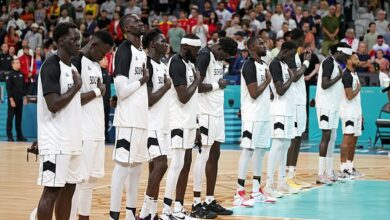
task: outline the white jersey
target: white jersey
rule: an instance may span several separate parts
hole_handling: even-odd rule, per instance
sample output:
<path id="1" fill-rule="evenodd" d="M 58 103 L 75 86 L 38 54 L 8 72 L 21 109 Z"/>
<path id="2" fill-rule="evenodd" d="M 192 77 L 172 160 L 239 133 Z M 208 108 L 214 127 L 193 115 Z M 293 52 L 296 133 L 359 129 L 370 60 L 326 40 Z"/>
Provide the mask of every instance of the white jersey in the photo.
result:
<path id="1" fill-rule="evenodd" d="M 293 82 L 291 86 L 293 88 L 295 95 L 295 100 L 297 105 L 306 105 L 306 87 L 305 82 L 303 74 L 300 79 L 296 82 Z M 302 63 L 298 54 L 297 52 L 294 59 L 295 61 L 296 69 L 298 70 L 302 67 Z"/>
<path id="2" fill-rule="evenodd" d="M 55 154 L 71 154 L 76 155 L 81 153 L 82 145 L 82 140 L 81 133 L 79 129 L 82 116 L 80 93 L 78 91 L 71 101 L 62 109 L 55 113 L 50 112 L 44 97 L 49 94 L 56 93 L 60 95 L 65 93 L 74 85 L 72 69 L 76 69 L 73 65 L 69 66 L 62 62 L 56 54 L 46 59 L 41 68 L 38 81 L 37 109 L 38 131 L 38 135 L 39 151 L 40 155 Z"/>
<path id="3" fill-rule="evenodd" d="M 104 113 L 103 98 L 104 97 L 100 96 L 93 99 L 89 102 L 82 106 L 82 140 L 104 140 L 105 136 L 104 131 L 105 131 L 104 122 Z M 78 70 L 81 75 L 82 80 L 83 84 L 80 90 L 81 93 L 85 93 L 90 92 L 97 88 L 97 82 L 99 78 L 102 84 L 103 82 L 102 73 L 101 69 L 100 64 L 89 59 L 82 54 L 78 56 L 73 58 L 72 62 Z"/>
<path id="4" fill-rule="evenodd" d="M 247 85 L 253 83 L 260 85 L 264 83 L 266 79 L 266 71 L 268 68 L 264 62 L 260 63 L 256 61 L 252 57 L 246 60 L 241 71 L 241 115 L 243 121 L 270 121 L 270 90 L 268 86 L 263 92 L 257 99 L 253 99 L 250 95 Z"/>
<path id="5" fill-rule="evenodd" d="M 293 116 L 295 111 L 291 110 L 294 109 L 296 104 L 295 97 L 295 93 L 294 89 L 290 86 L 285 93 L 281 96 L 277 94 L 276 89 L 274 83 L 277 82 L 282 82 L 284 85 L 290 78 L 288 70 L 288 66 L 285 62 L 277 60 L 276 57 L 270 64 L 270 69 L 273 79 L 272 85 L 274 93 L 274 99 L 271 106 L 271 115 L 276 116 Z"/>
<path id="6" fill-rule="evenodd" d="M 341 69 L 339 65 L 333 57 L 327 57 L 322 63 L 319 70 L 318 77 L 316 92 L 316 107 L 318 108 L 331 110 L 335 111 L 339 111 L 341 101 L 343 96 L 344 90 L 342 80 L 338 80 L 334 85 L 327 89 L 323 89 L 321 85 L 322 83 L 322 76 L 326 76 L 332 79 L 336 78 L 340 74 L 340 69 Z"/>
<path id="7" fill-rule="evenodd" d="M 361 117 L 362 115 L 361 101 L 360 92 L 351 100 L 348 100 L 346 96 L 345 92 L 344 92 L 340 106 L 340 116 L 343 117 Z M 356 72 L 353 73 L 346 69 L 343 76 L 342 83 L 343 83 L 344 89 L 349 88 L 353 90 L 355 90 L 360 83 L 359 78 Z"/>
<path id="8" fill-rule="evenodd" d="M 173 88 L 177 86 L 184 85 L 188 87 L 194 82 L 194 73 L 193 71 L 194 67 L 193 63 L 184 61 L 179 54 L 173 56 L 170 60 L 168 64 L 169 73 L 174 85 L 172 89 L 172 96 L 170 107 L 170 129 L 183 128 L 197 128 L 196 118 L 198 111 L 198 93 L 197 89 L 191 98 L 188 102 L 184 104 L 179 100 L 178 95 L 175 88 Z"/>
<path id="9" fill-rule="evenodd" d="M 153 106 L 149 107 L 149 130 L 155 130 L 160 131 L 165 133 L 169 133 L 169 116 L 170 102 L 172 98 L 171 93 L 172 95 L 172 90 L 168 90 L 161 98 L 161 99 L 156 102 Z M 148 57 L 147 65 L 149 70 L 150 78 L 148 83 L 148 87 L 152 88 L 152 93 L 157 91 L 164 86 L 164 74 L 169 78 L 168 70 L 166 65 L 162 62 L 158 63 Z"/>
<path id="10" fill-rule="evenodd" d="M 197 64 L 197 69 L 200 71 L 201 75 L 205 77 L 203 83 L 208 84 L 217 83 L 223 76 L 223 65 L 222 61 L 217 61 L 209 48 L 205 47 L 199 53 Z M 224 91 L 218 88 L 218 89 L 204 93 L 199 93 L 199 114 L 206 114 L 223 117 L 224 115 Z"/>
<path id="11" fill-rule="evenodd" d="M 113 124 L 118 127 L 134 127 L 147 129 L 148 123 L 148 101 L 147 88 L 146 84 L 144 84 L 130 95 L 124 99 L 118 98 Z M 128 84 L 139 81 L 143 76 L 142 68 L 144 63 L 146 66 L 146 56 L 145 52 L 136 48 L 126 39 L 119 47 L 116 53 L 115 60 L 115 74 L 125 76 Z M 114 79 L 115 88 L 117 89 L 118 78 Z"/>

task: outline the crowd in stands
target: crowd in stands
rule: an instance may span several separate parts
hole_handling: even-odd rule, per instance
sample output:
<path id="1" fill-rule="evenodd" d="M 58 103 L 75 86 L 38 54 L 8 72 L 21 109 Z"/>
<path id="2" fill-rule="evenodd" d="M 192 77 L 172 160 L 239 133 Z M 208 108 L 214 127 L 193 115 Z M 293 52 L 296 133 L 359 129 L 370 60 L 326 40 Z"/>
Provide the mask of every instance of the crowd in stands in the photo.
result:
<path id="1" fill-rule="evenodd" d="M 55 46 L 52 38 L 55 25 L 62 22 L 73 22 L 77 24 L 82 34 L 82 43 L 87 42 L 92 34 L 98 30 L 108 30 L 118 46 L 123 39 L 118 20 L 125 14 L 135 14 L 139 16 L 148 28 L 159 28 L 169 40 L 171 48 L 162 61 L 167 62 L 172 55 L 180 50 L 180 40 L 187 33 L 194 33 L 201 39 L 202 47 L 215 44 L 221 36 L 229 36 L 238 42 L 238 52 L 236 57 L 232 57 L 228 62 L 227 75 L 233 77 L 239 75 L 242 64 L 249 56 L 246 46 L 246 39 L 251 36 L 259 36 L 267 43 L 268 52 L 265 61 L 269 62 L 277 55 L 283 42 L 289 38 L 289 32 L 294 28 L 302 28 L 306 34 L 305 49 L 314 52 L 311 66 L 305 74 L 305 79 L 308 84 L 315 84 L 320 61 L 329 55 L 328 48 L 339 41 L 347 42 L 359 56 L 360 62 L 358 69 L 359 73 L 381 74 L 385 77 L 390 75 L 389 67 L 390 47 L 389 3 L 383 0 L 259 0 L 115 0 L 0 0 L 1 11 L 0 16 L 0 43 L 1 47 L 0 64 L 0 71 L 5 72 L 11 69 L 11 60 L 16 58 L 20 60 L 22 73 L 27 84 L 35 83 L 41 65 L 45 58 L 54 52 Z M 115 47 L 111 53 L 107 55 L 108 63 L 108 72 L 112 74 Z"/>

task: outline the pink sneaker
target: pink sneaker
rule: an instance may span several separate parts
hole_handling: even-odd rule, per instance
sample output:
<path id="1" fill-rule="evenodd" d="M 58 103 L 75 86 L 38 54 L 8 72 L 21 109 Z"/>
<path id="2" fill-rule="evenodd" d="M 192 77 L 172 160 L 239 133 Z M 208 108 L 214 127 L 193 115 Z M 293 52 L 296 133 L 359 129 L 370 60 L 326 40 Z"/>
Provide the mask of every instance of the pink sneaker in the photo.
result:
<path id="1" fill-rule="evenodd" d="M 233 205 L 236 206 L 253 207 L 254 203 L 254 200 L 252 199 L 245 199 L 245 190 L 240 190 L 242 191 L 238 191 L 237 194 L 235 194 L 233 202 Z"/>

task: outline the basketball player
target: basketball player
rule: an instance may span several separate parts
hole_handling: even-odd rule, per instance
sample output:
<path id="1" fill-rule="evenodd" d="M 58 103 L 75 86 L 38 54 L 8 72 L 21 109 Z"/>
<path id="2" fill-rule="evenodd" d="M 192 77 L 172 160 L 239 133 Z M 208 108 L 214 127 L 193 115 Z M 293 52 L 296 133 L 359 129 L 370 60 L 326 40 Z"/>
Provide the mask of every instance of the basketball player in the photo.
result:
<path id="1" fill-rule="evenodd" d="M 142 162 L 147 161 L 148 115 L 148 98 L 146 82 L 149 80 L 149 74 L 146 65 L 146 55 L 141 46 L 141 41 L 140 37 L 145 33 L 145 29 L 144 25 L 138 16 L 130 14 L 122 17 L 119 23 L 120 27 L 126 38 L 119 46 L 115 58 L 114 83 L 118 99 L 113 124 L 116 128 L 116 141 L 115 148 L 113 152 L 113 159 L 115 162 L 111 183 L 111 192 L 110 219 L 118 220 L 119 218 L 122 196 L 123 186 L 126 180 L 128 180 L 126 194 L 126 220 L 130 220 L 135 219 L 137 195 L 142 166 Z"/>
<path id="2" fill-rule="evenodd" d="M 340 117 L 342 122 L 343 134 L 343 139 L 342 143 L 340 147 L 340 156 L 341 162 L 339 174 L 339 178 L 342 180 L 346 180 L 351 178 L 360 177 L 363 175 L 353 167 L 353 162 L 357 139 L 361 135 L 362 131 L 362 111 L 361 104 L 360 91 L 361 87 L 358 75 L 355 71 L 355 69 L 359 62 L 358 56 L 354 53 L 348 60 L 346 69 L 343 76 L 342 81 L 344 88 L 345 93 L 341 102 L 340 111 Z"/>
<path id="3" fill-rule="evenodd" d="M 300 189 L 301 188 L 307 188 L 312 185 L 297 178 L 296 179 L 295 172 L 296 166 L 300 149 L 302 135 L 306 128 L 307 117 L 306 112 L 306 87 L 304 77 L 303 75 L 310 63 L 309 62 L 311 58 L 308 53 L 307 61 L 302 65 L 299 55 L 304 52 L 303 49 L 305 38 L 305 34 L 303 30 L 296 28 L 290 32 L 291 42 L 295 44 L 297 48 L 297 52 L 292 62 L 288 63 L 289 67 L 294 73 L 294 79 L 292 85 L 295 95 L 295 102 L 296 106 L 293 110 L 295 111 L 294 116 L 294 133 L 295 137 L 291 141 L 290 147 L 288 151 L 287 160 L 287 164 L 288 172 L 286 181 L 288 185 L 294 188 Z"/>
<path id="4" fill-rule="evenodd" d="M 73 199 L 71 219 L 76 219 L 78 210 L 80 220 L 89 219 L 92 199 L 92 191 L 97 179 L 104 176 L 105 147 L 104 122 L 104 114 L 103 97 L 106 91 L 106 87 L 102 82 L 102 72 L 99 61 L 104 58 L 105 54 L 109 52 L 114 44 L 111 35 L 105 31 L 97 31 L 92 36 L 89 42 L 82 48 L 81 53 L 77 56 L 72 58 L 72 63 L 81 75 L 83 85 L 80 90 L 81 94 L 82 114 L 81 126 L 82 140 L 82 173 L 81 177 L 82 183 L 78 184 Z"/>
<path id="5" fill-rule="evenodd" d="M 147 66 L 150 77 L 147 83 L 149 104 L 149 132 L 148 145 L 147 145 L 150 158 L 150 166 L 148 182 L 144 200 L 139 219 L 154 219 L 157 209 L 157 202 L 160 184 L 163 177 L 168 167 L 167 160 L 167 154 L 169 150 L 170 133 L 169 126 L 169 105 L 171 97 L 170 96 L 171 80 L 168 76 L 167 66 L 160 61 L 162 56 L 164 56 L 168 48 L 167 40 L 159 29 L 154 29 L 143 36 L 142 42 L 143 44 L 143 48 L 147 49 L 148 54 L 147 61 Z"/>
<path id="6" fill-rule="evenodd" d="M 219 215 L 231 215 L 233 212 L 224 208 L 215 201 L 214 194 L 218 169 L 218 162 L 220 154 L 220 144 L 224 142 L 225 138 L 224 127 L 225 129 L 224 118 L 224 89 L 227 85 L 227 81 L 223 79 L 223 65 L 222 61 L 236 54 L 237 48 L 237 43 L 231 38 L 224 37 L 219 39 L 218 43 L 200 50 L 198 57 L 196 66 L 200 73 L 202 82 L 199 86 L 199 109 L 198 120 L 202 137 L 202 144 L 195 162 L 193 175 L 194 181 L 194 203 L 192 208 L 193 216 L 202 208 L 201 199 L 202 181 L 204 173 L 206 172 L 207 188 L 205 203 L 203 205 L 208 211 L 212 211 Z"/>
<path id="7" fill-rule="evenodd" d="M 80 94 L 79 90 L 82 86 L 80 75 L 71 63 L 71 57 L 78 55 L 80 48 L 80 33 L 77 29 L 76 25 L 69 23 L 60 23 L 54 28 L 53 36 L 58 49 L 56 54 L 46 59 L 41 68 L 38 81 L 37 109 L 39 154 L 40 162 L 38 184 L 44 186 L 44 189 L 38 205 L 37 214 L 39 220 L 51 220 L 55 205 L 55 218 L 59 220 L 68 220 L 70 216 L 72 198 L 75 190 L 76 183 L 80 182 L 82 141 L 81 133 L 78 128 L 82 117 Z"/>
<path id="8" fill-rule="evenodd" d="M 336 137 L 336 133 L 338 125 L 340 104 L 344 93 L 343 85 L 341 80 L 343 76 L 342 66 L 345 66 L 347 59 L 352 55 L 352 51 L 349 45 L 345 43 L 339 43 L 331 47 L 331 56 L 327 57 L 322 63 L 319 69 L 316 96 L 316 104 L 317 116 L 319 127 L 322 131 L 322 137 L 319 148 L 319 168 L 317 180 L 316 179 L 317 184 L 330 184 L 337 179 L 333 171 L 333 154 Z"/>
<path id="9" fill-rule="evenodd" d="M 266 49 L 264 41 L 260 38 L 252 37 L 247 42 L 247 46 L 251 55 L 251 57 L 245 61 L 243 65 L 241 79 L 241 109 L 242 127 L 241 146 L 242 150 L 239 162 L 238 172 L 237 189 L 233 203 L 236 206 L 253 206 L 254 203 L 263 202 L 275 202 L 275 198 L 269 198 L 260 192 L 260 185 L 261 181 L 263 160 L 266 150 L 270 145 L 271 130 L 270 119 L 270 91 L 269 87 L 272 77 L 267 65 L 262 61 L 261 57 L 266 55 Z M 244 185 L 248 169 L 249 162 L 253 156 L 253 186 L 250 200 L 245 200 L 245 189 Z"/>
<path id="10" fill-rule="evenodd" d="M 286 42 L 282 44 L 281 50 L 276 58 L 271 61 L 269 68 L 273 79 L 274 95 L 274 99 L 271 108 L 271 124 L 272 128 L 271 133 L 272 143 L 269 155 L 267 170 L 267 177 L 265 191 L 267 193 L 272 197 L 279 198 L 283 196 L 284 192 L 289 193 L 296 193 L 300 191 L 290 187 L 281 176 L 285 167 L 288 148 L 290 147 L 291 140 L 294 136 L 294 111 L 290 111 L 295 108 L 295 95 L 294 90 L 291 86 L 293 82 L 294 78 L 293 72 L 289 70 L 287 63 L 294 59 L 296 52 L 296 46 L 291 42 Z M 278 189 L 275 188 L 273 179 L 276 165 L 280 166 L 279 173 L 279 178 Z"/>
<path id="11" fill-rule="evenodd" d="M 168 63 L 168 70 L 174 86 L 172 90 L 172 96 L 170 106 L 170 119 L 171 139 L 172 159 L 167 173 L 163 212 L 160 218 L 164 220 L 169 219 L 186 219 L 183 206 L 185 192 L 188 179 L 188 175 L 192 159 L 192 150 L 196 137 L 196 131 L 197 125 L 196 120 L 196 116 L 198 108 L 198 89 L 201 79 L 198 71 L 195 71 L 194 64 L 196 57 L 201 45 L 200 39 L 196 35 L 188 34 L 181 41 L 181 48 L 180 53 L 173 56 Z M 173 212 L 171 210 L 172 201 L 175 188 L 176 188 L 176 200 Z M 211 216 L 215 218 L 217 216 Z"/>

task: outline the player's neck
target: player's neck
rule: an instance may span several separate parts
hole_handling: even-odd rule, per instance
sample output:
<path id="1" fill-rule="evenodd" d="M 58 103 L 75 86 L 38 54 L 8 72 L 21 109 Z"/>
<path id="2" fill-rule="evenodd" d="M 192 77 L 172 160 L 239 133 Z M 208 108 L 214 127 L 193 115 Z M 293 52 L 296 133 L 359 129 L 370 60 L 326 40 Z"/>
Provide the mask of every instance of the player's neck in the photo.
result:
<path id="1" fill-rule="evenodd" d="M 158 63 L 160 63 L 161 57 L 162 59 L 163 54 L 160 54 L 155 51 L 156 50 L 150 49 L 152 50 L 148 50 L 149 52 L 148 54 L 150 58 L 154 61 Z"/>
<path id="2" fill-rule="evenodd" d="M 59 57 L 62 62 L 69 66 L 71 65 L 71 58 L 70 54 L 67 53 L 64 49 L 60 48 L 58 48 L 57 52 L 57 56 Z"/>
<path id="3" fill-rule="evenodd" d="M 127 40 L 138 49 L 141 50 L 141 43 L 140 36 L 136 36 L 131 34 L 127 34 Z"/>
<path id="4" fill-rule="evenodd" d="M 262 63 L 261 57 L 259 56 L 254 52 L 250 53 L 252 54 L 252 57 L 256 62 L 261 63 Z"/>

